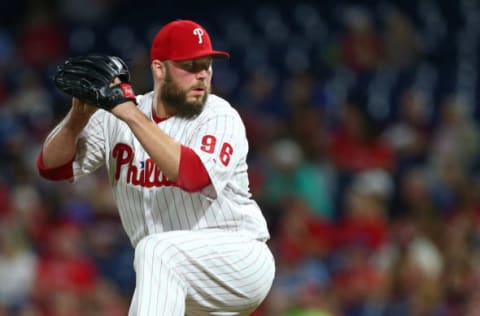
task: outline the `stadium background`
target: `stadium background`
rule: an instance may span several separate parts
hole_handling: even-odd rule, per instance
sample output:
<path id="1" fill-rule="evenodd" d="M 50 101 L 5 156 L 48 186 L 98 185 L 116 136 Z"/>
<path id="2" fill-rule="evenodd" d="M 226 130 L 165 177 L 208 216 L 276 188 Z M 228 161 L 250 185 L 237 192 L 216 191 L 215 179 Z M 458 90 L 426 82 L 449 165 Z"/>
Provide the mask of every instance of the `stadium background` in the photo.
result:
<path id="1" fill-rule="evenodd" d="M 480 26 L 480 4 L 473 0 L 445 1 L 363 1 L 275 2 L 171 1 L 79 0 L 33 1 L 3 1 L 0 5 L 0 315 L 125 315 L 134 285 L 133 252 L 120 225 L 104 170 L 73 185 L 48 182 L 38 177 L 34 163 L 45 135 L 68 110 L 69 100 L 54 89 L 50 79 L 56 65 L 69 56 L 91 52 L 116 54 L 128 61 L 137 93 L 147 92 L 151 86 L 148 50 L 153 35 L 165 23 L 178 17 L 196 20 L 208 29 L 216 48 L 231 52 L 231 61 L 214 63 L 214 92 L 228 99 L 244 118 L 251 144 L 249 159 L 252 193 L 262 207 L 272 233 L 271 245 L 277 261 L 277 276 L 271 294 L 255 315 L 293 316 L 308 315 L 480 315 L 480 226 L 478 65 Z"/>

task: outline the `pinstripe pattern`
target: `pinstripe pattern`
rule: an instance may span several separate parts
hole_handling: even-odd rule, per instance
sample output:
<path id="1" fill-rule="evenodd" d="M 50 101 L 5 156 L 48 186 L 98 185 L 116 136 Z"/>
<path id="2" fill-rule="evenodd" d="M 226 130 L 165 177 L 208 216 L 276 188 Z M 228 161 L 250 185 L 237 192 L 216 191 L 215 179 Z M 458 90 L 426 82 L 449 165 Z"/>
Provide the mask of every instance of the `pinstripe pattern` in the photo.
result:
<path id="1" fill-rule="evenodd" d="M 236 233 L 214 230 L 202 231 L 178 231 L 151 235 L 145 238 L 136 246 L 135 267 L 139 280 L 129 315 L 155 316 L 162 315 L 204 315 L 208 313 L 212 315 L 248 315 L 264 299 L 270 288 L 274 274 L 273 258 L 265 243 L 254 240 Z M 186 300 L 186 310 L 178 309 L 178 300 Z"/>
<path id="2" fill-rule="evenodd" d="M 198 193 L 188 193 L 174 186 L 147 187 L 126 182 L 128 175 L 128 165 L 123 165 L 120 169 L 120 178 L 116 179 L 117 158 L 112 156 L 112 152 L 117 144 L 123 144 L 131 148 L 133 157 L 132 165 L 138 170 L 136 176 L 139 180 L 145 169 L 145 162 L 148 157 L 141 145 L 125 124 L 106 111 L 100 110 L 95 113 L 83 133 L 79 143 L 77 157 L 74 163 L 74 175 L 76 179 L 95 170 L 106 162 L 109 176 L 123 225 L 134 246 L 147 234 L 178 230 L 195 230 L 209 228 L 219 228 L 235 231 L 240 231 L 250 234 L 253 239 L 267 240 L 269 236 L 264 218 L 256 203 L 250 199 L 246 159 L 248 147 L 244 125 L 236 111 L 224 100 L 214 95 L 210 95 L 203 112 L 195 119 L 189 120 L 173 117 L 157 124 L 162 130 L 176 140 L 192 148 L 202 160 L 212 181 L 212 186 Z M 152 93 L 138 97 L 139 107 L 147 116 L 151 118 Z M 212 135 L 216 138 L 217 144 L 212 154 L 201 150 L 202 139 L 204 135 Z M 234 149 L 227 167 L 220 162 L 221 147 L 225 143 L 229 143 Z M 149 181 L 153 181 L 154 175 L 150 175 Z"/>
<path id="3" fill-rule="evenodd" d="M 124 228 L 136 250 L 134 266 L 137 274 L 137 285 L 130 310 L 130 316 L 163 315 L 205 315 L 209 310 L 211 315 L 246 315 L 262 301 L 270 288 L 274 271 L 273 259 L 269 250 L 264 243 L 269 237 L 265 220 L 258 206 L 250 197 L 246 160 L 248 149 L 245 128 L 237 112 L 224 100 L 214 95 L 210 95 L 202 113 L 193 120 L 172 117 L 159 123 L 158 127 L 175 140 L 193 149 L 200 158 L 209 174 L 212 184 L 200 192 L 190 193 L 179 188 L 163 176 L 125 123 L 117 119 L 107 111 L 99 110 L 94 114 L 80 137 L 76 159 L 73 166 L 75 180 L 95 170 L 105 162 L 113 192 Z M 152 93 L 137 98 L 139 108 L 147 117 L 152 118 Z"/>

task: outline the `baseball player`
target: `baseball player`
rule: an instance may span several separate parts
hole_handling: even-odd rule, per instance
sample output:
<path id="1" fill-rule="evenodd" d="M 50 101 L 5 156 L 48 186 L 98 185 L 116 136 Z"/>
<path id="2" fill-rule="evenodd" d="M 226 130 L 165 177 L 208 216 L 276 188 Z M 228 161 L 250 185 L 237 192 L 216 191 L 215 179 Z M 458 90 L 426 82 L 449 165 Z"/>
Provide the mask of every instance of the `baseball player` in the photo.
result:
<path id="1" fill-rule="evenodd" d="M 144 95 L 135 96 L 128 82 L 128 70 L 120 58 L 96 56 L 72 58 L 63 65 L 57 74 L 56 85 L 73 96 L 71 109 L 61 123 L 52 130 L 45 140 L 37 162 L 39 173 L 49 180 L 76 180 L 105 164 L 123 226 L 135 249 L 134 268 L 136 272 L 136 287 L 129 310 L 129 315 L 169 316 L 182 315 L 249 315 L 266 297 L 273 281 L 275 268 L 273 257 L 265 242 L 269 239 L 269 231 L 261 211 L 249 192 L 246 161 L 248 145 L 244 126 L 239 115 L 226 100 L 210 93 L 213 58 L 229 58 L 229 53 L 213 50 L 208 32 L 200 25 L 190 20 L 178 20 L 166 24 L 157 34 L 151 46 L 151 68 L 154 84 L 153 91 Z M 115 84 L 92 93 L 84 83 L 89 80 L 75 77 L 85 69 L 84 77 L 98 75 L 104 68 L 117 69 Z"/>

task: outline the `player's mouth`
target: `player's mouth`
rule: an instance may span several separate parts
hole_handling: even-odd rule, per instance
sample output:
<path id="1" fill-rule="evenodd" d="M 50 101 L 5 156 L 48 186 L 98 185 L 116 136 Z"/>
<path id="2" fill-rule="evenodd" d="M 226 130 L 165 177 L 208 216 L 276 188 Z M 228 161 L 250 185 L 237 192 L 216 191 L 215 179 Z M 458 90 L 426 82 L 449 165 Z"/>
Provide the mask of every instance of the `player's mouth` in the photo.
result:
<path id="1" fill-rule="evenodd" d="M 195 94 L 203 94 L 205 93 L 207 89 L 205 87 L 201 86 L 196 86 L 198 87 L 194 87 L 191 89 L 194 93 Z"/>

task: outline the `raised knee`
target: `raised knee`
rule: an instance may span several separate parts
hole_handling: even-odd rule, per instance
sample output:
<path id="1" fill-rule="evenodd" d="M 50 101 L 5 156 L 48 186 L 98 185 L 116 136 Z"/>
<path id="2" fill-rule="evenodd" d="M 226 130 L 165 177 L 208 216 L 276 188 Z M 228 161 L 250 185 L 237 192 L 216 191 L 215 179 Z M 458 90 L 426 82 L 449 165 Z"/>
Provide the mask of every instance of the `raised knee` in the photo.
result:
<path id="1" fill-rule="evenodd" d="M 135 262 L 142 262 L 146 260 L 154 260 L 158 264 L 169 264 L 171 260 L 175 255 L 176 250 L 173 244 L 167 240 L 163 240 L 154 236 L 150 235 L 143 238 L 137 245 L 135 249 Z"/>

